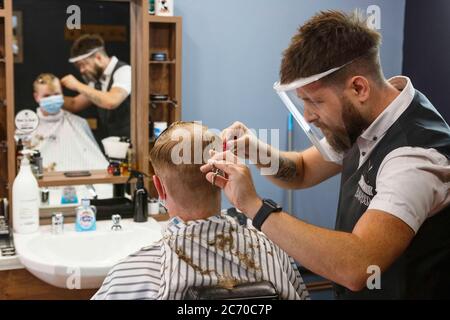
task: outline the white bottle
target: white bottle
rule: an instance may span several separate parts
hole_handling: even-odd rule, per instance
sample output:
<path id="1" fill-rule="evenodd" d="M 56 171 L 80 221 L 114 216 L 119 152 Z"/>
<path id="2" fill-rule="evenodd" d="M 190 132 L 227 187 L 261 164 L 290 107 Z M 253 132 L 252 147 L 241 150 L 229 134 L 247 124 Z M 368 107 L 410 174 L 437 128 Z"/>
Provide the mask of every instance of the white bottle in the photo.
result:
<path id="1" fill-rule="evenodd" d="M 155 11 L 156 15 L 161 16 L 173 16 L 174 14 L 174 0 L 155 0 Z"/>
<path id="2" fill-rule="evenodd" d="M 32 172 L 28 158 L 24 156 L 21 162 L 20 170 L 13 184 L 13 190 L 12 194 L 13 200 L 13 226 L 14 232 L 23 234 L 26 233 L 32 233 L 37 231 L 39 227 L 39 190 L 38 183 Z"/>

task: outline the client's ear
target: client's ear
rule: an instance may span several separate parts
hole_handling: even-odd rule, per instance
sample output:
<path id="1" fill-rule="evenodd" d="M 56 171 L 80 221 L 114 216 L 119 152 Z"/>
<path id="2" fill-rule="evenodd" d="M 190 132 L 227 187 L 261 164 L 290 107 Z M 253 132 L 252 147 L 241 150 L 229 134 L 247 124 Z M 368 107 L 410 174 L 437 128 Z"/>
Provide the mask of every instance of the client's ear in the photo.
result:
<path id="1" fill-rule="evenodd" d="M 152 176 L 155 187 L 157 190 L 159 197 L 161 200 L 165 200 L 166 198 L 166 193 L 159 177 L 155 175 Z"/>

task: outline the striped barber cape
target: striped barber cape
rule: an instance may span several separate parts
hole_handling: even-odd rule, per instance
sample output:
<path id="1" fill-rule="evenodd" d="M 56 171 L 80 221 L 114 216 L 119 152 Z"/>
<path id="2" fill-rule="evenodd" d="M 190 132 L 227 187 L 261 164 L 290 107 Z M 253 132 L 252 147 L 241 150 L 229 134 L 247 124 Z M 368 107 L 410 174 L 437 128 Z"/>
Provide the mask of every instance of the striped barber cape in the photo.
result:
<path id="1" fill-rule="evenodd" d="M 177 217 L 172 218 L 167 226 L 162 239 L 153 245 L 144 248 L 121 261 L 110 270 L 101 287 L 91 299 L 142 299 L 177 300 L 182 299 L 187 289 L 192 286 L 200 286 L 221 285 L 227 288 L 231 288 L 238 283 L 255 282 L 265 280 L 273 283 L 281 299 L 310 299 L 305 285 L 296 265 L 290 257 L 263 234 L 252 227 L 239 225 L 235 219 L 225 215 L 221 214 L 202 220 L 196 220 L 185 222 Z"/>

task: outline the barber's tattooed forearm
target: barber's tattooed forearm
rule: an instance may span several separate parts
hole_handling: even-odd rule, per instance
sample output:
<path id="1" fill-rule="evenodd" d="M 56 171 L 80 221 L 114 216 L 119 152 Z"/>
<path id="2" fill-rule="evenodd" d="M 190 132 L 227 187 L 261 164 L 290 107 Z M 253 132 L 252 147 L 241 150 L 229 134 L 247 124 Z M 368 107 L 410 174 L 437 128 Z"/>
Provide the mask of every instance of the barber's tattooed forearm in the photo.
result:
<path id="1" fill-rule="evenodd" d="M 289 182 L 293 180 L 297 175 L 297 170 L 296 163 L 292 160 L 288 158 L 281 156 L 279 158 L 279 169 L 276 175 L 275 174 L 275 178 L 280 179 L 280 180 Z"/>
<path id="2" fill-rule="evenodd" d="M 84 93 L 85 96 L 94 104 L 98 106 L 102 106 L 103 104 L 103 100 L 101 96 L 96 92 L 95 91 L 93 92 L 86 90 Z"/>

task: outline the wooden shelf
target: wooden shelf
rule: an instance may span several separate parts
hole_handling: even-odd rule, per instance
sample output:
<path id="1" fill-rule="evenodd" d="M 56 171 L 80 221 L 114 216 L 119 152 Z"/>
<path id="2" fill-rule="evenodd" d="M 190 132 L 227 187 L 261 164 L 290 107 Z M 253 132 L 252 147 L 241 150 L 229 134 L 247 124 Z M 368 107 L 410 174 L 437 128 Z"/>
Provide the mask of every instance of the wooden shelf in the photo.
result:
<path id="1" fill-rule="evenodd" d="M 45 173 L 43 178 L 37 181 L 40 187 L 60 186 L 71 185 L 100 184 L 125 184 L 129 177 L 127 176 L 113 176 L 109 174 L 106 170 L 91 170 L 91 176 L 83 177 L 79 177 L 69 178 L 64 176 L 63 172 L 59 172 Z"/>
<path id="2" fill-rule="evenodd" d="M 180 16 L 173 16 L 169 17 L 163 16 L 150 15 L 150 14 L 146 17 L 148 17 L 148 22 L 157 23 L 179 23 L 182 21 L 182 17 Z"/>
<path id="3" fill-rule="evenodd" d="M 4 18 L 6 15 L 5 9 L 0 9 L 0 18 Z"/>
<path id="4" fill-rule="evenodd" d="M 164 61 L 154 61 L 150 60 L 149 63 L 152 64 L 176 64 L 176 60 Z"/>
<path id="5" fill-rule="evenodd" d="M 172 106 L 176 108 L 178 107 L 178 103 L 174 100 L 170 100 L 170 99 L 168 100 L 160 101 L 156 100 L 154 101 L 150 100 L 149 103 L 149 105 L 156 109 L 158 105 L 165 104 L 171 105 Z"/>
<path id="6" fill-rule="evenodd" d="M 149 4 L 147 0 L 131 2 L 132 13 L 131 34 L 136 35 L 132 42 L 132 55 L 134 63 L 135 87 L 136 97 L 132 109 L 132 118 L 134 117 L 136 124 L 133 134 L 135 138 L 133 142 L 136 146 L 137 169 L 149 175 L 154 172 L 149 161 L 149 153 L 151 149 L 150 139 L 152 126 L 149 122 L 161 121 L 170 124 L 181 119 L 182 103 L 182 40 L 183 36 L 182 29 L 183 18 L 179 16 L 158 16 L 149 14 Z M 151 93 L 157 93 L 167 95 L 169 99 L 165 101 L 151 101 Z M 151 179 L 146 179 L 146 188 L 152 196 L 157 196 L 156 190 L 151 182 Z M 151 59 L 153 53 L 165 53 L 167 61 L 155 61 Z"/>

